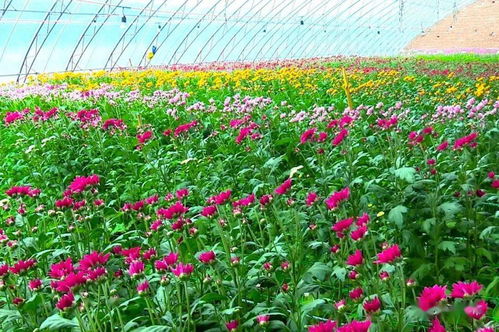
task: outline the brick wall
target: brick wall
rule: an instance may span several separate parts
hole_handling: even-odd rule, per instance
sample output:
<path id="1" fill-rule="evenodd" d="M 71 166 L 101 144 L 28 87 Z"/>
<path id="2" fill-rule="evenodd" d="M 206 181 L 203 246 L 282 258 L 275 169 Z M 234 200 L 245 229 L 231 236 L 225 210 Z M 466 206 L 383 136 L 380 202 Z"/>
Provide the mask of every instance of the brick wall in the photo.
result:
<path id="1" fill-rule="evenodd" d="M 439 53 L 444 52 L 451 53 L 464 51 L 482 53 L 495 53 L 499 52 L 499 0 L 477 0 L 477 1 L 465 7 L 458 11 L 457 15 L 451 14 L 440 21 L 410 42 L 404 49 L 404 53 Z"/>

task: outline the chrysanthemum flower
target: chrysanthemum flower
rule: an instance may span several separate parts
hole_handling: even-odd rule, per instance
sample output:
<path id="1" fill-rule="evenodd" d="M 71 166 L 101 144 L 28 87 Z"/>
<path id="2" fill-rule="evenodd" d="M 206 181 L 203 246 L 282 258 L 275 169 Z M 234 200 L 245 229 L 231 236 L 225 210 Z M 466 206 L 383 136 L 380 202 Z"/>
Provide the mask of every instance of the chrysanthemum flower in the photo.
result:
<path id="1" fill-rule="evenodd" d="M 357 266 L 362 264 L 364 260 L 363 259 L 363 255 L 361 250 L 356 250 L 354 254 L 350 255 L 347 259 L 346 263 L 349 265 L 353 266 Z"/>
<path id="2" fill-rule="evenodd" d="M 418 305 L 422 310 L 426 311 L 436 306 L 443 300 L 447 298 L 446 291 L 446 286 L 435 285 L 431 287 L 425 287 L 418 298 Z"/>
<path id="3" fill-rule="evenodd" d="M 454 298 L 461 298 L 470 297 L 478 293 L 484 287 L 476 281 L 473 281 L 469 283 L 468 283 L 460 281 L 458 282 L 453 284 L 451 295 Z"/>
<path id="4" fill-rule="evenodd" d="M 396 244 L 387 248 L 378 254 L 378 258 L 375 262 L 376 264 L 380 264 L 391 263 L 395 260 L 401 256 L 401 252 L 399 246 Z"/>
<path id="5" fill-rule="evenodd" d="M 327 320 L 329 321 L 319 323 L 315 325 L 313 325 L 308 328 L 308 332 L 334 332 L 336 327 L 336 322 L 335 322 L 331 320 Z"/>
<path id="6" fill-rule="evenodd" d="M 465 307 L 464 312 L 471 318 L 478 320 L 484 317 L 488 309 L 487 301 L 481 300 L 477 302 L 475 306 L 469 306 Z"/>

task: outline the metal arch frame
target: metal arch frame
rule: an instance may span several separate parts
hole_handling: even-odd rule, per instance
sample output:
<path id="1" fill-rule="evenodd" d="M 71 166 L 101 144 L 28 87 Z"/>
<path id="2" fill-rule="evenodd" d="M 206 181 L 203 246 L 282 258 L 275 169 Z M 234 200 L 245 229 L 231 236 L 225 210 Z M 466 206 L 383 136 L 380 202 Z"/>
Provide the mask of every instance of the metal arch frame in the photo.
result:
<path id="1" fill-rule="evenodd" d="M 321 39 L 320 40 L 319 45 L 324 45 L 318 49 L 318 54 L 320 54 L 324 49 L 328 50 L 332 45 L 333 44 L 326 43 L 329 39 L 333 37 L 337 38 L 339 31 L 340 30 L 336 30 L 335 33 L 333 33 Z M 348 9 L 354 8 L 356 5 L 361 4 L 361 0 L 359 0 L 354 3 L 347 9 L 346 9 L 337 16 L 332 19 L 333 20 L 340 18 L 341 17 L 342 19 L 345 13 L 346 13 Z M 335 45 L 343 45 L 346 38 L 350 38 L 350 36 L 346 36 L 345 34 L 341 38 L 336 40 Z M 353 25 L 361 20 L 365 15 L 370 14 L 372 13 L 370 12 L 366 12 L 366 13 L 357 17 L 355 21 L 352 22 L 352 26 Z M 348 13 L 348 15 L 350 15 L 358 13 L 361 9 L 365 8 L 365 6 L 361 6 L 360 8 L 356 9 L 356 11 L 352 13 Z M 342 52 L 338 52 L 339 55 Z M 354 30 L 355 32 L 358 28 Z M 303 53 L 305 50 L 304 48 Z"/>
<path id="2" fill-rule="evenodd" d="M 334 16 L 329 20 L 327 24 L 329 24 L 334 21 L 340 19 L 338 18 L 343 18 L 350 9 L 355 8 L 356 5 L 361 4 L 361 0 L 356 0 L 356 1 L 350 4 L 346 7 L 342 9 L 338 13 L 338 14 Z M 334 30 L 335 33 L 332 33 L 328 35 L 321 39 L 319 45 L 324 43 L 322 41 L 327 40 L 333 36 L 337 37 L 337 30 Z M 307 51 L 307 48 L 303 48 L 301 54 L 300 52 L 300 57 L 304 55 L 302 54 Z M 358 8 L 353 14 L 357 13 L 362 7 Z M 353 13 L 349 13 L 346 15 L 350 15 Z M 320 51 L 316 53 L 320 54 Z M 341 7 L 336 7 L 339 8 Z"/>
<path id="3" fill-rule="evenodd" d="M 212 41 L 215 36 L 223 27 L 227 27 L 227 19 L 225 23 L 226 24 L 221 24 L 217 29 L 210 37 L 206 42 L 198 53 L 198 54 L 195 59 L 194 62 L 198 62 L 197 61 L 201 56 L 203 49 L 207 47 L 210 42 L 211 41 Z M 232 14 L 229 18 L 229 20 L 241 10 L 246 4 L 245 2 L 242 2 L 242 5 L 235 11 Z M 231 28 L 237 25 L 237 20 L 235 20 L 233 25 L 231 25 Z M 213 49 L 213 44 L 212 46 L 208 51 L 208 55 Z M 218 42 L 214 44 L 218 46 Z"/>
<path id="4" fill-rule="evenodd" d="M 12 0 L 11 0 L 4 6 L 3 11 L 0 16 L 0 20 L 2 19 L 5 14 L 8 10 L 8 9 L 12 3 L 14 1 Z"/>
<path id="5" fill-rule="evenodd" d="M 141 67 L 142 63 L 146 58 L 148 50 L 153 46 L 154 42 L 165 28 L 165 27 L 169 25 L 172 19 L 181 9 L 185 7 L 189 0 L 185 0 L 180 7 L 178 7 L 176 11 L 170 17 L 166 23 L 162 25 L 151 41 L 148 46 L 145 50 L 143 56 L 142 56 L 140 61 L 138 67 Z M 170 31 L 168 31 L 167 35 L 161 43 L 157 46 L 157 50 L 159 50 L 164 43 L 168 38 L 185 19 L 187 17 L 184 15 L 178 24 Z M 191 10 L 189 13 L 193 11 L 200 3 L 199 1 Z M 147 67 L 147 64 L 144 65 Z"/>
<path id="6" fill-rule="evenodd" d="M 277 42 L 275 43 L 275 47 L 273 52 L 271 53 L 270 57 L 267 56 L 268 59 L 276 58 L 279 59 L 281 58 L 279 51 L 282 45 L 286 43 L 286 46 L 289 46 L 287 42 L 292 42 L 295 40 L 299 40 L 299 30 L 306 30 L 302 32 L 304 35 L 308 31 L 306 28 L 297 22 L 295 26 L 290 32 L 289 37 L 285 35 L 281 35 L 281 37 L 277 38 Z M 303 15 L 303 17 L 307 17 L 309 12 L 314 12 L 320 8 L 324 7 L 324 1 L 320 1 L 317 6 L 309 9 L 306 15 Z M 316 20 L 310 21 L 315 23 L 322 16 L 319 16 Z M 294 35 L 298 35 L 298 37 Z M 312 24 L 309 25 L 312 26 Z M 327 0 L 326 3 L 327 5 Z"/>
<path id="7" fill-rule="evenodd" d="M 237 61 L 241 61 L 241 56 L 245 49 L 249 44 L 258 34 L 261 30 L 262 29 L 256 29 L 256 31 L 249 40 L 249 41 L 246 45 L 242 50 L 240 54 L 234 59 Z M 273 11 L 270 11 L 261 17 L 266 19 L 270 14 L 272 12 L 277 8 L 280 8 L 280 5 L 286 5 L 286 1 L 282 1 L 276 8 L 275 4 L 275 1 L 269 0 L 268 3 L 273 2 Z M 232 42 L 236 36 L 240 33 L 244 27 L 242 27 L 242 28 L 238 30 L 230 42 Z M 233 53 L 235 49 L 235 44 L 228 52 L 227 54 L 231 54 Z M 268 21 L 270 22 L 278 15 L 276 14 L 272 16 L 271 16 L 269 20 Z M 217 61 L 222 61 L 220 60 L 221 56 L 221 53 L 217 59 Z M 230 47 L 227 44 L 225 48 L 224 49 L 224 53 L 226 48 Z M 258 13 L 259 14 L 261 13 L 259 12 L 263 9 L 262 7 Z"/>
<path id="8" fill-rule="evenodd" d="M 210 12 L 214 11 L 219 4 L 225 0 L 217 0 L 215 4 L 207 11 L 201 17 L 193 27 L 189 31 L 178 45 L 167 64 L 171 64 L 181 47 L 187 40 L 190 35 L 196 28 L 200 23 L 204 21 L 205 17 L 209 15 L 211 13 Z M 203 30 L 207 29 L 205 27 Z"/>
<path id="9" fill-rule="evenodd" d="M 180 54 L 179 59 L 180 61 L 185 54 L 187 50 L 200 35 L 207 29 L 208 25 L 207 25 L 202 29 L 200 29 L 200 30 L 197 34 L 190 42 L 186 47 L 184 51 Z M 225 22 L 225 23 L 220 25 L 220 26 L 212 35 L 203 46 L 196 57 L 197 58 L 193 61 L 196 63 L 198 58 L 204 47 L 208 45 L 208 44 L 212 39 L 215 34 L 227 24 L 227 18 Z M 243 1 L 243 4 L 239 7 L 237 9 L 230 17 L 231 19 L 237 13 L 244 7 L 245 3 Z M 227 4 L 227 0 L 225 6 L 223 13 L 224 12 L 226 12 L 228 7 Z M 220 12 L 212 19 L 216 19 L 222 12 Z M 182 43 L 179 45 L 179 49 L 181 47 Z M 186 37 L 190 36 L 188 34 Z"/>
<path id="10" fill-rule="evenodd" d="M 294 9 L 284 17 L 284 19 L 274 24 L 274 29 L 275 29 L 273 33 L 266 33 L 256 40 L 255 41 L 253 37 L 248 41 L 239 54 L 237 58 L 242 59 L 245 52 L 252 42 L 254 41 L 251 51 L 253 50 L 265 40 L 270 40 L 275 34 L 277 30 L 276 27 L 281 25 L 285 22 L 288 22 L 290 16 L 294 15 L 305 6 L 308 4 L 304 1 L 301 6 L 294 7 Z M 277 17 L 279 13 L 277 13 L 268 21 L 272 22 L 276 16 Z M 263 43 L 257 54 L 261 52 L 266 43 Z M 262 30 L 257 30 L 253 36 L 258 36 L 258 33 Z M 293 4 L 295 4 L 296 0 L 293 0 Z M 273 26 L 268 24 L 267 24 L 264 26 Z M 249 55 L 244 58 L 249 58 Z"/>
<path id="11" fill-rule="evenodd" d="M 309 28 L 305 28 L 305 31 L 301 34 L 302 40 L 306 34 L 319 24 L 316 23 L 322 19 L 327 12 L 325 12 L 314 20 L 312 22 L 314 23 L 309 24 Z M 287 41 L 286 36 L 280 37 L 281 41 L 276 46 L 274 52 L 270 55 L 270 59 L 276 56 L 276 58 L 282 58 L 277 53 L 282 45 Z M 287 56 L 289 55 L 290 51 L 295 45 L 299 43 L 300 37 L 300 36 L 294 38 L 290 41 L 293 43 L 291 48 L 288 48 Z M 298 24 L 292 31 L 290 35 L 292 36 L 295 35 L 298 30 L 304 27 Z M 334 4 L 333 8 L 327 10 L 337 9 L 340 3 L 331 2 Z M 324 1 L 320 2 L 318 7 L 314 7 L 313 12 L 319 7 L 323 7 Z M 327 6 L 327 2 L 331 1 L 325 1 Z M 287 57 L 282 57 L 283 59 Z M 286 45 L 289 46 L 291 45 Z"/>
<path id="12" fill-rule="evenodd" d="M 74 48 L 66 66 L 66 71 L 69 69 L 71 64 L 73 64 L 71 71 L 75 71 L 81 60 L 86 52 L 88 48 L 104 25 L 114 13 L 124 0 L 120 0 L 117 5 L 115 5 L 111 13 L 109 13 L 104 20 L 97 29 L 94 29 L 94 32 L 91 37 L 87 44 L 83 47 L 82 51 L 77 58 L 76 63 L 74 60 L 75 55 L 78 48 L 83 42 L 86 35 L 89 29 L 90 29 L 106 6 L 110 6 L 110 0 L 105 0 L 98 12 L 94 16 L 84 30 Z"/>
<path id="13" fill-rule="evenodd" d="M 17 26 L 22 15 L 22 13 L 20 13 L 16 20 L 16 21 L 13 28 L 10 32 L 4 47 L 1 54 L 0 55 L 0 59 L 4 57 L 3 56 L 5 53 L 7 49 L 8 44 L 9 44 L 13 34 L 16 29 Z M 31 0 L 27 0 L 24 4 L 23 10 L 30 4 Z"/>
<path id="14" fill-rule="evenodd" d="M 292 51 L 297 48 L 295 47 L 299 44 L 300 40 L 300 38 L 299 37 L 293 45 L 289 48 L 288 52 L 284 58 L 288 58 L 291 57 Z M 310 39 L 311 38 L 305 39 L 305 35 L 313 31 L 313 25 L 310 25 L 310 26 L 303 35 L 303 37 L 301 40 L 305 44 L 307 44 Z M 342 2 L 341 1 L 332 2 L 334 3 L 334 6 L 328 10 L 334 10 L 341 6 Z M 327 11 L 326 11 L 318 18 L 316 22 L 319 22 L 327 18 Z M 317 35 L 319 32 L 315 33 L 311 33 L 312 37 Z M 322 28 L 321 31 L 325 31 Z M 321 25 L 319 24 L 314 24 L 317 25 Z"/>
<path id="15" fill-rule="evenodd" d="M 251 50 L 250 52 L 256 48 L 259 42 L 263 42 L 253 58 L 253 62 L 257 61 L 257 59 L 261 61 L 269 57 L 258 56 L 263 53 L 264 47 L 271 44 L 271 42 L 276 35 L 279 37 L 279 28 L 288 23 L 292 21 L 290 20 L 294 17 L 303 9 L 307 7 L 311 2 L 304 1 L 301 6 L 296 7 L 284 17 L 284 19 L 274 25 L 273 31 L 266 35 L 261 38 Z M 270 46 L 269 51 L 273 48 Z M 281 36 L 285 36 L 285 34 L 281 34 Z M 249 59 L 249 53 L 248 56 Z"/>
<path id="16" fill-rule="evenodd" d="M 129 40 L 122 50 L 122 54 L 121 52 L 118 57 L 111 67 L 111 71 L 115 68 L 117 63 L 123 54 L 123 53 L 129 46 L 133 40 L 137 35 L 144 27 L 150 20 L 152 17 L 154 15 L 163 7 L 168 0 L 163 0 L 163 2 L 154 11 L 154 13 L 149 15 L 147 20 L 141 25 L 139 29 L 136 29 L 135 33 L 134 34 Z"/>
<path id="17" fill-rule="evenodd" d="M 241 50 L 236 58 L 236 60 L 241 61 L 245 58 L 242 57 L 246 50 L 253 41 L 256 46 L 262 40 L 263 40 L 264 36 L 259 37 L 258 39 L 258 35 L 262 30 L 260 29 L 256 29 L 255 33 L 254 33 L 245 45 Z M 277 11 L 274 15 L 270 16 L 270 12 L 263 16 L 263 18 L 268 22 L 273 22 L 273 21 L 279 14 Z M 268 27 L 270 25 L 267 23 L 265 23 L 264 28 Z M 286 5 L 286 1 L 284 1 L 280 3 Z M 294 5 L 296 0 L 292 0 Z M 233 48 L 229 54 L 234 50 Z M 271 18 L 267 20 L 267 17 Z"/>
<path id="18" fill-rule="evenodd" d="M 38 55 L 44 44 L 57 24 L 57 22 L 62 16 L 66 11 L 73 1 L 74 0 L 68 0 L 67 4 L 63 10 L 60 13 L 54 24 L 49 28 L 47 33 L 40 45 L 37 45 L 33 59 L 29 65 L 28 64 L 27 60 L 33 46 L 37 40 L 39 34 L 43 28 L 50 17 L 52 12 L 61 1 L 62 7 L 65 0 L 56 0 L 49 11 L 47 13 L 44 20 L 43 20 L 35 34 L 27 50 L 22 62 L 16 81 L 18 84 L 23 71 L 23 67 L 26 65 L 27 70 L 25 76 L 24 81 L 26 81 L 28 75 L 31 71 L 32 67 L 35 62 Z"/>
<path id="19" fill-rule="evenodd" d="M 142 15 L 148 8 L 154 4 L 154 0 L 149 0 L 146 4 L 141 10 L 138 15 L 136 15 L 131 23 L 127 27 L 123 32 L 113 48 L 109 54 L 109 55 L 103 68 L 108 68 L 108 64 L 112 61 L 115 51 L 117 50 L 119 45 L 124 39 L 129 30 L 132 28 Z M 147 19 L 138 30 L 136 28 L 134 35 L 122 49 L 116 60 L 111 66 L 110 69 L 113 69 L 125 50 L 133 39 L 137 34 L 151 18 L 150 14 Z M 155 12 L 162 6 L 160 6 L 155 10 Z M 167 1 L 165 0 L 162 5 Z"/>
<path id="20" fill-rule="evenodd" d="M 246 24 L 249 24 L 253 18 L 257 16 L 266 6 L 272 3 L 275 5 L 275 1 L 270 0 L 265 2 L 261 2 L 261 3 L 265 3 L 265 5 L 253 13 L 253 14 L 240 28 L 236 31 L 235 32 L 227 43 L 222 49 L 216 60 L 218 62 L 224 53 L 225 51 L 229 46 L 237 35 L 245 28 L 247 28 Z M 205 60 L 212 50 L 209 51 L 201 61 L 202 62 Z M 221 37 L 216 44 L 217 45 L 222 39 Z M 231 52 L 227 53 L 231 55 Z"/>

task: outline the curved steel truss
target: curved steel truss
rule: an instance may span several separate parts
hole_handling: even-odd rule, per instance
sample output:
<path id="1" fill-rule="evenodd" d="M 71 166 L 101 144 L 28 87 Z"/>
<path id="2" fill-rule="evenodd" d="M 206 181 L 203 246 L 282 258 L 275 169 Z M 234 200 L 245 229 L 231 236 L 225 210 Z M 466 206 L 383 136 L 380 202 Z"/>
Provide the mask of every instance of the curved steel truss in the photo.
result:
<path id="1" fill-rule="evenodd" d="M 447 15 L 455 16 L 460 9 L 474 0 L 279 0 L 50 0 L 41 2 L 28 0 L 0 0 L 0 77 L 9 76 L 22 83 L 29 74 L 44 72 L 108 69 L 119 67 L 143 67 L 181 63 L 194 63 L 216 61 L 253 61 L 339 55 L 396 55 L 412 39 Z"/>

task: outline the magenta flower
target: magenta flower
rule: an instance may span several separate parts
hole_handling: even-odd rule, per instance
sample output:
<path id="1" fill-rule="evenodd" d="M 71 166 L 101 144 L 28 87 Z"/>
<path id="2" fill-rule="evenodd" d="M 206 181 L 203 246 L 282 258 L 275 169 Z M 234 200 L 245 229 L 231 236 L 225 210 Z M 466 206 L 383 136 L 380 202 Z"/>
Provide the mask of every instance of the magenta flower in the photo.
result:
<path id="1" fill-rule="evenodd" d="M 347 187 L 337 192 L 335 192 L 325 200 L 325 203 L 328 209 L 330 210 L 334 209 L 338 207 L 340 202 L 347 200 L 350 196 L 350 189 Z"/>
<path id="2" fill-rule="evenodd" d="M 63 311 L 72 307 L 75 299 L 73 293 L 69 292 L 69 293 L 63 295 L 59 300 L 56 305 L 56 308 L 62 311 Z"/>
<path id="3" fill-rule="evenodd" d="M 378 264 L 391 263 L 396 259 L 400 257 L 401 257 L 401 252 L 399 247 L 396 243 L 395 245 L 389 247 L 384 250 L 377 255 L 378 257 L 378 261 L 377 259 L 374 263 Z"/>
<path id="4" fill-rule="evenodd" d="M 67 260 L 54 264 L 52 264 L 50 268 L 49 275 L 52 278 L 57 279 L 61 279 L 73 272 L 74 272 L 74 267 L 72 263 L 72 259 L 70 258 L 65 259 Z"/>
<path id="5" fill-rule="evenodd" d="M 77 176 L 71 183 L 68 188 L 69 189 L 71 193 L 80 193 L 92 186 L 94 186 L 98 185 L 100 181 L 100 177 L 99 176 L 94 174 L 95 175 L 87 176 L 89 177 L 81 176 Z"/>
<path id="6" fill-rule="evenodd" d="M 353 240 L 356 241 L 357 241 L 363 238 L 367 232 L 368 229 L 366 225 L 365 225 L 357 227 L 358 228 L 353 231 L 352 231 L 350 235 Z"/>
<path id="7" fill-rule="evenodd" d="M 333 146 L 337 146 L 342 143 L 344 139 L 348 136 L 349 132 L 347 131 L 349 130 L 343 129 L 333 138 L 332 143 Z"/>
<path id="8" fill-rule="evenodd" d="M 446 299 L 447 295 L 446 294 L 446 286 L 435 285 L 432 287 L 425 287 L 418 298 L 418 305 L 422 310 L 426 311 L 438 305 L 441 301 Z"/>
<path id="9" fill-rule="evenodd" d="M 358 287 L 349 292 L 349 296 L 352 300 L 356 300 L 363 296 L 363 292 L 362 288 Z"/>
<path id="10" fill-rule="evenodd" d="M 42 286 L 42 281 L 39 279 L 32 279 L 34 280 L 30 280 L 28 286 L 31 290 L 35 291 L 39 290 Z"/>
<path id="11" fill-rule="evenodd" d="M 361 250 L 356 250 L 354 254 L 350 255 L 347 259 L 346 263 L 351 266 L 357 266 L 362 264 L 363 262 L 363 255 Z"/>
<path id="12" fill-rule="evenodd" d="M 348 218 L 339 221 L 332 226 L 331 229 L 332 230 L 336 232 L 342 232 L 349 228 L 353 223 L 354 222 L 354 218 Z"/>
<path id="13" fill-rule="evenodd" d="M 488 309 L 488 306 L 486 301 L 482 300 L 478 301 L 475 306 L 469 306 L 465 307 L 464 312 L 471 318 L 477 320 L 481 319 L 486 313 Z"/>
<path id="14" fill-rule="evenodd" d="M 231 321 L 225 324 L 227 329 L 228 329 L 229 332 L 237 330 L 237 329 L 239 325 L 238 321 L 236 320 L 232 320 L 234 321 Z"/>
<path id="15" fill-rule="evenodd" d="M 216 258 L 216 255 L 214 251 L 207 251 L 209 252 L 204 252 L 200 254 L 198 258 L 200 262 L 204 263 L 205 264 L 210 264 L 214 262 Z"/>
<path id="16" fill-rule="evenodd" d="M 484 287 L 476 281 L 473 281 L 469 283 L 468 283 L 460 281 L 458 282 L 453 284 L 452 292 L 451 293 L 451 297 L 456 298 L 461 298 L 470 297 L 478 293 Z"/>
<path id="17" fill-rule="evenodd" d="M 20 260 L 14 264 L 14 265 L 9 268 L 10 272 L 14 274 L 21 274 L 25 272 L 31 268 L 36 264 L 36 260 L 32 259 L 27 259 L 29 260 Z"/>
<path id="18" fill-rule="evenodd" d="M 289 178 L 286 180 L 279 186 L 274 190 L 275 193 L 279 195 L 283 195 L 287 193 L 291 187 L 292 185 L 292 180 L 293 179 Z"/>
<path id="19" fill-rule="evenodd" d="M 110 254 L 105 254 L 95 251 L 90 254 L 85 255 L 82 259 L 83 260 L 80 260 L 78 269 L 81 271 L 87 271 L 96 267 L 100 266 L 104 266 L 107 262 L 109 258 Z"/>
<path id="20" fill-rule="evenodd" d="M 269 323 L 270 319 L 270 315 L 260 315 L 256 317 L 256 320 L 259 325 L 265 325 Z"/>
<path id="21" fill-rule="evenodd" d="M 138 261 L 138 260 L 130 263 L 128 272 L 131 277 L 134 277 L 139 275 L 143 273 L 145 268 L 144 264 L 142 261 Z"/>
<path id="22" fill-rule="evenodd" d="M 201 213 L 202 216 L 206 217 L 210 217 L 214 215 L 217 211 L 217 209 L 216 205 L 212 205 L 204 207 Z"/>
<path id="23" fill-rule="evenodd" d="M 438 151 L 442 151 L 446 149 L 447 149 L 447 148 L 449 144 L 447 141 L 442 142 L 441 144 L 437 146 L 436 150 Z"/>
<path id="24" fill-rule="evenodd" d="M 36 197 L 40 194 L 41 190 L 36 188 L 32 188 L 31 186 L 13 186 L 5 192 L 7 195 L 11 197 L 22 196 Z"/>
<path id="25" fill-rule="evenodd" d="M 309 141 L 312 141 L 317 130 L 317 128 L 310 128 L 312 129 L 308 129 L 301 135 L 300 140 L 300 144 L 304 144 Z"/>
<path id="26" fill-rule="evenodd" d="M 378 297 L 373 298 L 375 299 L 365 301 L 363 304 L 363 306 L 364 310 L 368 313 L 373 313 L 379 311 L 381 307 L 381 302 Z"/>
<path id="27" fill-rule="evenodd" d="M 305 202 L 307 206 L 310 206 L 314 204 L 318 198 L 318 197 L 317 193 L 314 192 L 310 192 L 309 194 L 308 192 Z"/>
<path id="28" fill-rule="evenodd" d="M 172 273 L 179 278 L 183 278 L 188 277 L 191 275 L 194 270 L 194 266 L 191 264 L 185 264 L 180 262 L 175 268 L 172 268 Z"/>
<path id="29" fill-rule="evenodd" d="M 329 320 L 328 321 L 319 323 L 315 325 L 313 325 L 308 328 L 308 332 L 334 332 L 336 327 L 336 322 Z"/>
<path id="30" fill-rule="evenodd" d="M 475 142 L 478 136 L 478 133 L 474 132 L 469 135 L 462 137 L 456 140 L 454 143 L 453 149 L 455 150 L 463 148 L 464 146 L 468 146 L 473 147 L 476 145 L 476 142 Z"/>
<path id="31" fill-rule="evenodd" d="M 221 205 L 228 201 L 230 199 L 232 191 L 230 189 L 225 191 L 220 193 L 221 194 L 215 195 L 213 196 L 208 199 L 208 203 L 216 204 L 217 205 Z"/>
<path id="32" fill-rule="evenodd" d="M 354 320 L 350 323 L 346 324 L 342 326 L 337 329 L 337 332 L 366 332 L 368 331 L 370 326 L 371 326 L 371 321 L 358 321 Z"/>
<path id="33" fill-rule="evenodd" d="M 140 283 L 137 287 L 137 292 L 141 295 L 147 292 L 149 292 L 148 291 L 150 287 L 149 283 L 146 279 L 144 282 Z"/>
<path id="34" fill-rule="evenodd" d="M 428 331 L 429 332 L 446 332 L 446 331 L 445 327 L 441 324 L 438 318 L 434 318 L 436 319 L 433 319 L 432 323 Z"/>
<path id="35" fill-rule="evenodd" d="M 235 201 L 232 203 L 233 207 L 238 207 L 247 206 L 251 204 L 255 201 L 255 197 L 256 198 L 254 194 L 251 194 L 239 200 Z"/>

